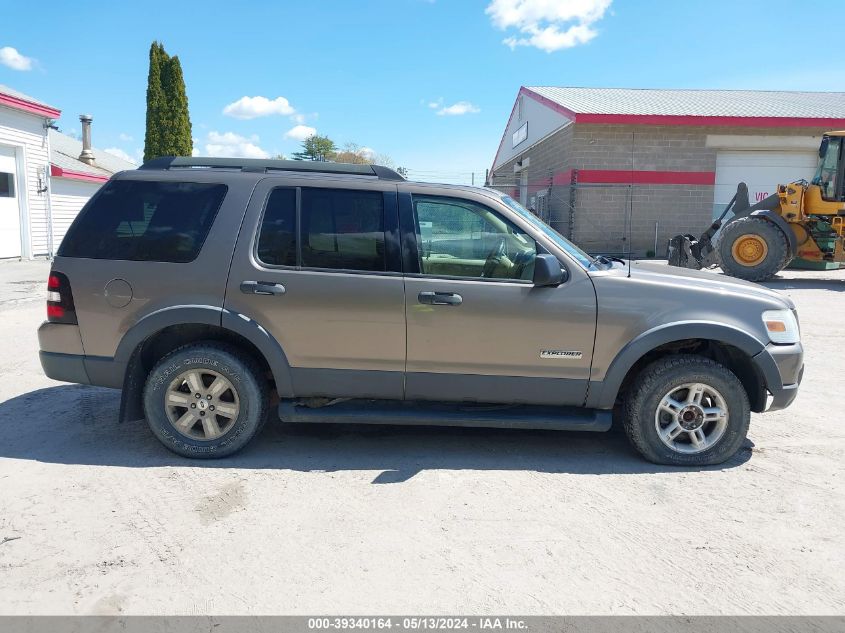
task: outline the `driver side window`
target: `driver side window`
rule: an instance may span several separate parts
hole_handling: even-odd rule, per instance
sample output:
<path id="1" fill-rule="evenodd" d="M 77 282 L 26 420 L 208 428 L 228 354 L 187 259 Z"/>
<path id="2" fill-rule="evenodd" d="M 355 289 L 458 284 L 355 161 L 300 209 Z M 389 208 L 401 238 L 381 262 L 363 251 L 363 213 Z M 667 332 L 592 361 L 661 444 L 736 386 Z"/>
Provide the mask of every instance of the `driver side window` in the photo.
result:
<path id="1" fill-rule="evenodd" d="M 531 281 L 537 252 L 536 242 L 522 230 L 486 206 L 467 200 L 453 198 L 415 195 L 412 200 L 416 219 L 421 273 L 425 275 L 439 276 Z"/>

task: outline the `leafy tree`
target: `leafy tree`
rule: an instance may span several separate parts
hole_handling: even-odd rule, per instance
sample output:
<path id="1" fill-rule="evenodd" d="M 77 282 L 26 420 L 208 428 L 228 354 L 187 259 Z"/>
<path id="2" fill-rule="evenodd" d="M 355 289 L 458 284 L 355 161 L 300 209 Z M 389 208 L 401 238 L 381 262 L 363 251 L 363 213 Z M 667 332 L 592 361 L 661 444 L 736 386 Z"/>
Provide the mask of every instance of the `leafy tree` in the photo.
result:
<path id="1" fill-rule="evenodd" d="M 314 134 L 308 137 L 302 143 L 302 150 L 291 155 L 294 160 L 329 161 L 333 161 L 338 150 L 335 144 L 329 137 Z"/>
<path id="2" fill-rule="evenodd" d="M 362 147 L 356 143 L 352 142 L 347 142 L 344 146 L 342 151 L 338 152 L 335 156 L 334 160 L 341 163 L 364 164 L 373 164 L 374 162 L 370 153 L 364 151 Z"/>
<path id="3" fill-rule="evenodd" d="M 292 158 L 296 160 L 328 161 L 341 163 L 360 164 L 375 164 L 395 169 L 401 175 L 407 178 L 408 170 L 404 167 L 397 167 L 391 157 L 386 154 L 380 154 L 373 156 L 369 151 L 365 152 L 363 147 L 353 142 L 344 143 L 343 149 L 338 150 L 334 142 L 326 136 L 312 135 L 302 142 L 302 150 L 292 154 Z"/>
<path id="4" fill-rule="evenodd" d="M 150 48 L 147 99 L 146 126 L 144 156 L 144 161 L 163 156 L 190 156 L 192 152 L 191 126 L 187 98 L 181 66 L 178 56 L 170 57 L 160 42 L 153 42 Z"/>

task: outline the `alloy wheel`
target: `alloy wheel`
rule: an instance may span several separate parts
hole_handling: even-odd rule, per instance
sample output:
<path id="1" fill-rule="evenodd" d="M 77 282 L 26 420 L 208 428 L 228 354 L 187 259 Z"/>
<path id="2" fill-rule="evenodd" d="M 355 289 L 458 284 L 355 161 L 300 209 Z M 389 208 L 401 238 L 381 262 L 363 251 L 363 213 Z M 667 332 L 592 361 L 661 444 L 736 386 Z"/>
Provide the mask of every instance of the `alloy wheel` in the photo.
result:
<path id="1" fill-rule="evenodd" d="M 186 437 L 202 440 L 213 440 L 225 435 L 236 421 L 240 412 L 239 397 L 234 385 L 224 376 L 214 371 L 206 369 L 192 369 L 182 373 L 171 382 L 165 394 L 165 407 L 168 419 L 175 430 Z"/>
<path id="2" fill-rule="evenodd" d="M 700 453 L 714 446 L 725 434 L 728 424 L 728 410 L 725 399 L 716 389 L 703 383 L 687 383 L 672 389 L 660 400 L 655 416 L 655 428 L 662 442 L 671 449 L 677 452 L 688 454 Z"/>

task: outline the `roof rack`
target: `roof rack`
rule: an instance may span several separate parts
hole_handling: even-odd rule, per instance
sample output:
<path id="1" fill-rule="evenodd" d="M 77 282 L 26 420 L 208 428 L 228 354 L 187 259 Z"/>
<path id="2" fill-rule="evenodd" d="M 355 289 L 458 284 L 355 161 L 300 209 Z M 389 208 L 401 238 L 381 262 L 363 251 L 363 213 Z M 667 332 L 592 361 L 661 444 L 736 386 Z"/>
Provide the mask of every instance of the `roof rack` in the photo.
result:
<path id="1" fill-rule="evenodd" d="M 199 169 L 221 169 L 240 170 L 244 172 L 270 173 L 278 171 L 285 171 L 369 176 L 383 180 L 404 181 L 404 177 L 392 169 L 380 165 L 336 163 L 323 161 L 273 160 L 236 158 L 188 157 L 159 157 L 146 162 L 138 168 L 142 170 Z"/>

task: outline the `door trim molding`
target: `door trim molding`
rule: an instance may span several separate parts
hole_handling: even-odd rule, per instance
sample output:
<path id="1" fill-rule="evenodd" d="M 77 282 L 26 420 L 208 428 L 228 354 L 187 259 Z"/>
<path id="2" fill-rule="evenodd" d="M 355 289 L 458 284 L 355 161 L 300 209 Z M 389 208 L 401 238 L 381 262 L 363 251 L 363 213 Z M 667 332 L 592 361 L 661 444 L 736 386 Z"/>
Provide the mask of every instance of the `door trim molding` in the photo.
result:
<path id="1" fill-rule="evenodd" d="M 327 368 L 312 368 L 290 367 L 294 397 L 367 398 L 393 400 L 401 400 L 404 380 L 404 371 L 331 369 Z"/>
<path id="2" fill-rule="evenodd" d="M 560 378 L 467 374 L 423 372 L 407 372 L 405 383 L 405 400 L 434 400 L 430 394 L 436 394 L 436 401 L 516 404 L 583 406 L 586 397 L 588 382 L 587 378 Z"/>

